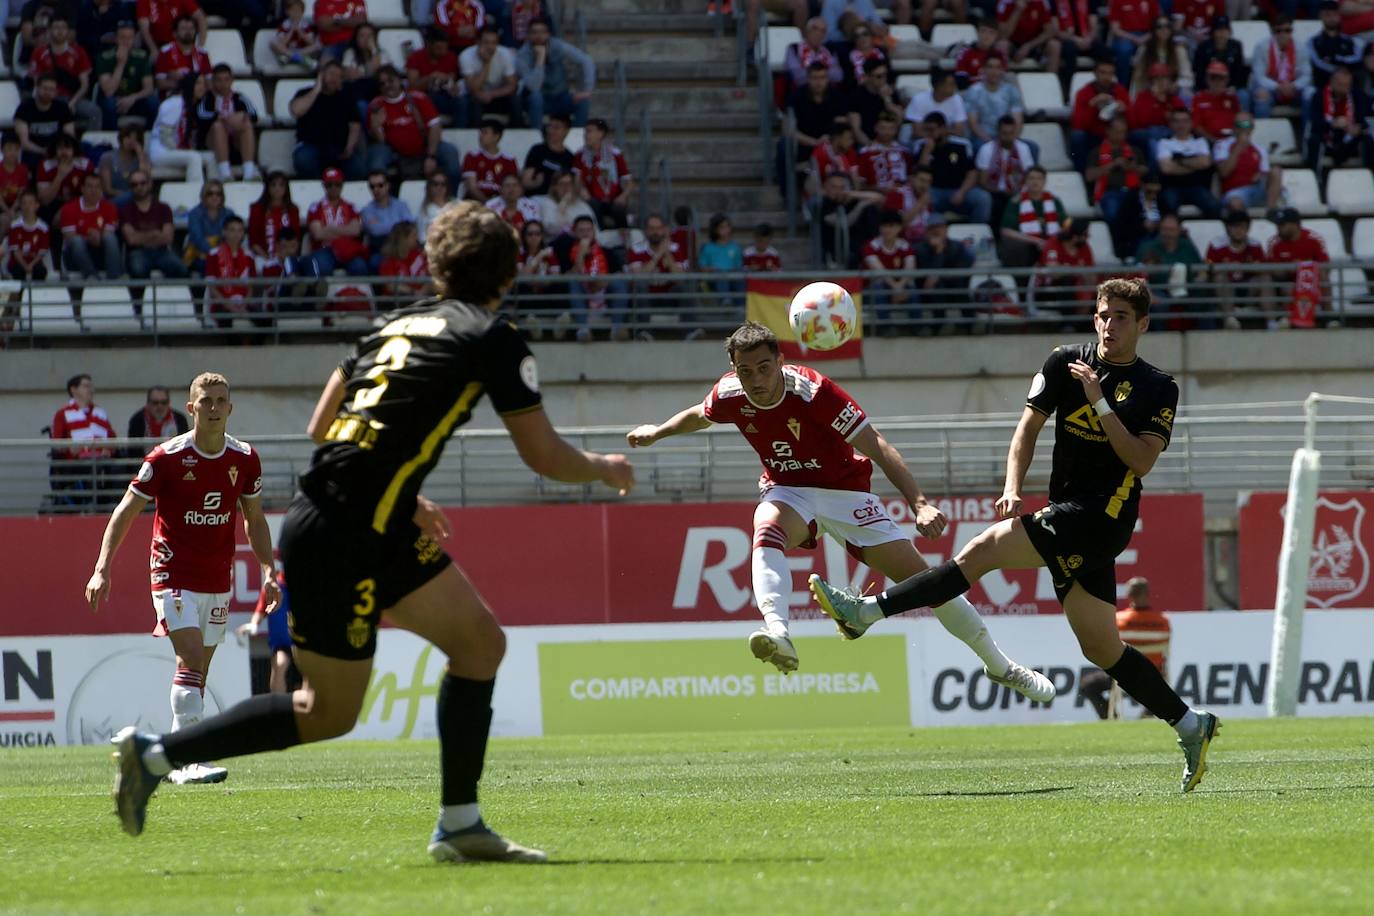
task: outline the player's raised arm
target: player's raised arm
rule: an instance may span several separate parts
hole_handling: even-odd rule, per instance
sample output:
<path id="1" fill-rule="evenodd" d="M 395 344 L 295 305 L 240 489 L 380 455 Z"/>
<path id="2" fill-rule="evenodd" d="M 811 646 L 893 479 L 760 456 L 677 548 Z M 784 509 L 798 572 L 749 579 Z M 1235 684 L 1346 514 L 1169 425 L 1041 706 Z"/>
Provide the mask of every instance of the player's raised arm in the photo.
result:
<path id="1" fill-rule="evenodd" d="M 307 426 L 307 433 L 316 445 L 321 445 L 326 441 L 325 437 L 332 422 L 337 415 L 344 399 L 346 379 L 340 370 L 336 370 L 331 376 L 319 398 Z"/>
<path id="2" fill-rule="evenodd" d="M 698 403 L 679 412 L 660 425 L 646 424 L 636 427 L 625 436 L 630 447 L 647 447 L 659 440 L 671 436 L 699 431 L 712 425 L 711 421 L 705 417 L 704 404 Z"/>
<path id="3" fill-rule="evenodd" d="M 939 538 L 946 528 L 947 520 L 940 510 L 928 502 L 901 454 L 869 422 L 852 441 L 854 449 L 871 459 L 898 490 L 911 507 L 915 516 L 917 531 L 927 538 Z"/>
<path id="4" fill-rule="evenodd" d="M 523 462 L 532 470 L 544 476 L 565 482 L 576 483 L 598 481 L 617 491 L 623 496 L 628 494 L 635 484 L 633 467 L 623 455 L 614 454 L 608 455 L 579 450 L 563 439 L 551 425 L 543 408 L 537 408 L 501 416 Z"/>
<path id="5" fill-rule="evenodd" d="M 1021 491 L 1034 454 L 1035 444 L 1048 416 L 1032 407 L 1027 405 L 1014 433 L 1009 450 L 1003 495 L 997 500 L 995 507 L 1000 517 L 1009 519 L 1022 513 L 1022 500 Z"/>
<path id="6" fill-rule="evenodd" d="M 93 573 L 85 587 L 85 596 L 93 612 L 97 611 L 99 603 L 108 597 L 111 587 L 110 566 L 132 523 L 150 501 L 127 489 L 123 498 L 112 514 L 103 535 L 100 551 Z"/>

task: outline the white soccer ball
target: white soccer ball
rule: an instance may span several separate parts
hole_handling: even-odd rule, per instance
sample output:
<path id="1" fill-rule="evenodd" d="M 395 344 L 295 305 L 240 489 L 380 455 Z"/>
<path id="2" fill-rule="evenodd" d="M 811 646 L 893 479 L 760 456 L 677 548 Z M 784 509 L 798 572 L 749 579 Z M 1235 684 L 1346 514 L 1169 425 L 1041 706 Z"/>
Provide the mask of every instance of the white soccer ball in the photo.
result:
<path id="1" fill-rule="evenodd" d="M 857 311 L 851 295 L 841 285 L 821 280 L 803 287 L 792 300 L 789 310 L 789 318 L 796 340 L 806 348 L 823 351 L 836 349 L 850 340 L 857 328 Z"/>

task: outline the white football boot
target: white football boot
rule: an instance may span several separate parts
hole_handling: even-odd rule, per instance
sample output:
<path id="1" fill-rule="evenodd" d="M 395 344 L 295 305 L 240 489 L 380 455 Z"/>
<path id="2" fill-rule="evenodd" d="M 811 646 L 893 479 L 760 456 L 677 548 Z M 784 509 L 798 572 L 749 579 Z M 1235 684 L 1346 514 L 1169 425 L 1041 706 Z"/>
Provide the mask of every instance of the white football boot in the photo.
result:
<path id="1" fill-rule="evenodd" d="M 180 785 L 191 784 L 211 784 L 223 782 L 227 779 L 227 769 L 214 765 L 193 763 L 169 772 L 165 778 L 171 783 Z"/>
<path id="2" fill-rule="evenodd" d="M 749 638 L 749 646 L 752 654 L 761 661 L 773 664 L 778 670 L 786 674 L 796 671 L 799 665 L 797 653 L 784 628 L 766 626 L 753 632 Z"/>

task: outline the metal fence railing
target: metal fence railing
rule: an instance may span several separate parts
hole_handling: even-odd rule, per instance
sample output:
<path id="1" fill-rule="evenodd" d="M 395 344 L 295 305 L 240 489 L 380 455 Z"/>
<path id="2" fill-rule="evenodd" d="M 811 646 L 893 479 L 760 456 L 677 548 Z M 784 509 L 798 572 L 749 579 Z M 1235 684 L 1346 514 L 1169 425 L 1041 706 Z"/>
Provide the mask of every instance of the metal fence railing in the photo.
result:
<path id="1" fill-rule="evenodd" d="M 1147 266 L 1090 269 L 1016 270 L 977 264 L 962 270 L 842 271 L 864 283 L 863 333 L 872 336 L 1024 332 L 1084 328 L 1091 310 L 1093 284 L 1106 276 L 1150 276 L 1156 295 L 1152 326 L 1157 330 L 1261 329 L 1287 321 L 1293 285 L 1291 265 L 1243 264 L 1250 275 L 1241 285 L 1199 269 L 1181 282 Z M 92 336 L 127 339 L 154 344 L 200 342 L 218 334 L 269 342 L 306 335 L 354 335 L 378 314 L 429 293 L 421 278 L 397 291 L 395 277 L 331 277 L 327 284 L 300 277 L 286 280 L 232 280 L 230 285 L 246 287 L 250 294 L 232 311 L 201 290 L 216 286 L 215 282 L 150 280 L 132 291 L 126 284 L 74 280 L 23 285 L 8 302 L 0 297 L 0 340 L 11 346 L 50 344 L 56 339 Z M 521 276 L 505 303 L 532 335 L 589 336 L 680 338 L 695 331 L 728 332 L 746 317 L 745 274 L 741 273 L 613 273 L 601 276 Z M 1316 316 L 1319 327 L 1374 321 L 1374 307 L 1362 263 L 1321 264 L 1322 304 Z M 802 283 L 834 277 L 836 271 L 791 271 L 767 276 Z M 813 244 L 848 246 L 843 217 L 836 237 L 819 230 Z M 613 261 L 624 256 L 624 249 L 609 249 Z"/>
<path id="2" fill-rule="evenodd" d="M 1232 517 L 1241 491 L 1285 489 L 1294 449 L 1303 443 L 1305 418 L 1301 401 L 1180 408 L 1171 444 L 1145 482 L 1148 492 L 1202 492 L 1211 517 Z M 69 445 L 92 448 L 91 441 L 71 442 L 40 439 L 0 440 L 0 514 L 108 512 L 138 468 L 138 457 L 157 440 L 109 440 L 109 454 L 82 459 L 64 457 Z M 899 450 L 928 494 L 936 497 L 1001 493 L 1009 441 L 1018 414 L 880 418 L 873 422 Z M 630 455 L 637 467 L 638 485 L 629 500 L 643 502 L 746 500 L 755 496 L 760 463 L 748 444 L 730 428 L 713 427 L 701 433 L 669 439 Z M 425 486 L 426 494 L 446 505 L 575 502 L 611 497 L 597 485 L 569 485 L 542 478 L 525 468 L 503 430 L 464 430 L 455 435 Z M 1374 487 L 1374 410 L 1345 406 L 1323 418 L 1317 429 L 1317 445 L 1323 456 L 1322 487 L 1332 489 Z M 296 477 L 308 464 L 312 448 L 306 436 L 242 436 L 259 450 L 263 463 L 266 506 L 284 508 L 294 490 Z M 662 421 L 664 417 L 626 416 L 624 426 L 566 429 L 561 432 L 578 447 L 600 451 L 625 451 L 624 433 L 638 423 Z M 1028 493 L 1045 491 L 1053 432 L 1042 433 L 1026 487 Z M 879 492 L 894 495 L 881 475 L 874 475 Z"/>

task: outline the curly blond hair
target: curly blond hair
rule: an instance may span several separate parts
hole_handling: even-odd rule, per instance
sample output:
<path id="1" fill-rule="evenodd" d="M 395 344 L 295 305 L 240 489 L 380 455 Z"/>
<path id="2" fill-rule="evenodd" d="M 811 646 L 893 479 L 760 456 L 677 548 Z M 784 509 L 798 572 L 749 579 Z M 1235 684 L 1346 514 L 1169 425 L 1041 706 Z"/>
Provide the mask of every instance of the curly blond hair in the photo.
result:
<path id="1" fill-rule="evenodd" d="M 460 201 L 442 209 L 429 228 L 425 247 L 435 288 L 439 296 L 479 305 L 499 299 L 515 277 L 519 240 L 514 228 L 491 209 L 472 201 Z"/>

